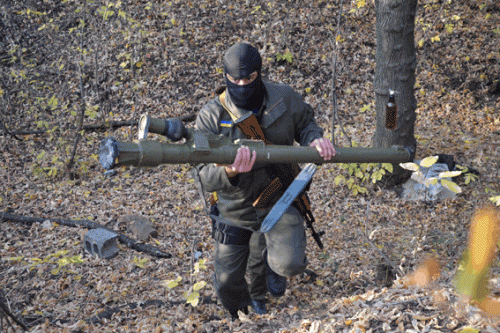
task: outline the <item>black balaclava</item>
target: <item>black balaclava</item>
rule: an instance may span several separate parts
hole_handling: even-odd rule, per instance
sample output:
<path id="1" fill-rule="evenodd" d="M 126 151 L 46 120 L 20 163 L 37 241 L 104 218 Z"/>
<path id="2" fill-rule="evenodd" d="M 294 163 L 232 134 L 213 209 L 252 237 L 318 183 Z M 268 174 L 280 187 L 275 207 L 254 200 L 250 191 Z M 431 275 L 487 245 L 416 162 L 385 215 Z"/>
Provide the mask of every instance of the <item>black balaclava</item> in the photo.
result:
<path id="1" fill-rule="evenodd" d="M 232 102 L 237 106 L 244 109 L 253 111 L 256 113 L 262 104 L 264 95 L 264 90 L 261 78 L 262 59 L 257 49 L 246 43 L 237 43 L 229 48 L 224 57 L 223 61 L 225 74 L 229 74 L 233 78 L 237 80 L 249 77 L 251 73 L 257 71 L 258 77 L 252 83 L 241 86 L 233 83 L 225 76 L 227 88 Z"/>

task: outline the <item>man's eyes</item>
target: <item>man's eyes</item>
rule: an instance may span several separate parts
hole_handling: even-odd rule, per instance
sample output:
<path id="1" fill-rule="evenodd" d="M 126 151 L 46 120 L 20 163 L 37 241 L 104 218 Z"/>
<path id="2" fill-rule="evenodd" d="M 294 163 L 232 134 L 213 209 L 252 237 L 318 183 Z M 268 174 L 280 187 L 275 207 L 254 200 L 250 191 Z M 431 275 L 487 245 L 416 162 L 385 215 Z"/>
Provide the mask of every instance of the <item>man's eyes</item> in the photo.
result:
<path id="1" fill-rule="evenodd" d="M 248 81 L 255 79 L 257 76 L 257 74 L 251 74 L 250 76 L 241 78 L 242 79 L 235 79 L 232 77 L 228 75 L 228 76 L 232 82 L 233 81 L 248 80 L 250 80 Z"/>

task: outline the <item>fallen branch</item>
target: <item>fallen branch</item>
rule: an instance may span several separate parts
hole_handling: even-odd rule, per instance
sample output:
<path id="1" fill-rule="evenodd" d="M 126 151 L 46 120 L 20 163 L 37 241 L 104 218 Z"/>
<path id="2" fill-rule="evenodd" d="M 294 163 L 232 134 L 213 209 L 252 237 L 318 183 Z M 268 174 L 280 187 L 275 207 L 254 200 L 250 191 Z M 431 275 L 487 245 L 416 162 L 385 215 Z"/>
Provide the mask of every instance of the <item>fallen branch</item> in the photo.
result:
<path id="1" fill-rule="evenodd" d="M 101 124 L 93 124 L 85 125 L 83 126 L 83 130 L 87 131 L 91 131 L 104 130 L 112 128 L 112 129 L 127 126 L 136 126 L 138 125 L 138 121 L 132 120 L 124 120 L 126 121 L 109 122 Z M 186 115 L 177 118 L 184 122 L 189 122 L 193 121 L 196 117 L 196 113 L 193 113 Z"/>
<path id="2" fill-rule="evenodd" d="M 187 304 L 182 301 L 168 301 L 156 300 L 152 300 L 142 301 L 130 303 L 115 307 L 111 308 L 107 308 L 93 317 L 85 320 L 86 322 L 90 322 L 96 324 L 102 321 L 102 319 L 110 319 L 116 313 L 120 312 L 122 309 L 127 307 L 133 310 L 139 307 L 144 308 L 148 306 L 154 305 L 160 307 L 167 305 L 176 305 Z M 211 296 L 207 296 L 202 298 L 202 304 L 215 304 L 218 302 L 210 297 Z"/>
<path id="3" fill-rule="evenodd" d="M 14 322 L 20 326 L 21 326 L 24 331 L 28 331 L 28 328 L 18 319 L 12 314 L 8 308 L 3 302 L 4 301 L 0 300 L 0 315 L 3 314 L 6 316 L 7 324 L 8 322 L 10 326 L 10 322 L 9 322 L 7 317 L 10 317 Z"/>
<path id="4" fill-rule="evenodd" d="M 63 225 L 73 227 L 81 227 L 89 229 L 93 229 L 102 228 L 117 234 L 120 241 L 136 251 L 143 252 L 152 256 L 163 258 L 171 258 L 172 255 L 164 252 L 152 245 L 138 243 L 132 239 L 111 229 L 89 220 L 73 220 L 32 217 L 20 216 L 4 212 L 0 214 L 0 220 L 4 220 L 29 224 L 39 222 L 41 223 L 47 220 Z"/>
<path id="5" fill-rule="evenodd" d="M 20 141 L 21 139 L 16 136 L 16 133 L 14 133 L 10 132 L 7 128 L 3 123 L 4 122 L 0 122 L 0 125 L 4 132 L 9 135 L 16 139 L 16 140 Z"/>
<path id="6" fill-rule="evenodd" d="M 96 315 L 90 318 L 85 320 L 85 322 L 96 324 L 100 323 L 103 319 L 111 319 L 113 315 L 117 313 L 122 311 L 122 309 L 127 307 L 131 309 L 135 309 L 138 307 L 144 308 L 151 305 L 155 305 L 161 307 L 167 304 L 175 305 L 179 305 L 184 302 L 178 301 L 169 301 L 165 302 L 160 300 L 149 300 L 147 301 L 130 303 L 123 305 L 111 308 L 107 308 L 102 311 Z"/>
<path id="7" fill-rule="evenodd" d="M 127 126 L 136 126 L 138 125 L 138 121 L 132 120 L 126 120 L 124 121 L 108 122 L 97 124 L 92 124 L 84 125 L 83 128 L 84 131 L 97 131 L 101 130 L 114 129 Z"/>
<path id="8" fill-rule="evenodd" d="M 108 129 L 114 129 L 127 126 L 137 126 L 139 121 L 133 120 L 123 120 L 125 121 L 104 122 L 106 123 L 91 124 L 83 125 L 82 130 L 86 132 L 100 131 L 104 131 Z M 43 130 L 29 131 L 25 131 L 19 130 L 17 131 L 9 132 L 8 134 L 13 136 L 18 135 L 37 135 L 47 133 Z M 196 117 L 196 113 L 193 113 L 178 117 L 181 121 L 186 122 L 190 122 L 194 121 Z M 74 129 L 77 130 L 76 126 Z"/>

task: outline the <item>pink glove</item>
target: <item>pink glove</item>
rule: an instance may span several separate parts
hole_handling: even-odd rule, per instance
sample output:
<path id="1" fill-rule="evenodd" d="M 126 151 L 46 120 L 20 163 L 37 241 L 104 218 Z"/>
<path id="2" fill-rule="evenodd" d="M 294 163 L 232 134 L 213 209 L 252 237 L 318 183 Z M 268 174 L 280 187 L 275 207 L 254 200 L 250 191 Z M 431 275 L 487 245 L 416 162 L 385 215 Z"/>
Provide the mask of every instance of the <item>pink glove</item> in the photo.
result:
<path id="1" fill-rule="evenodd" d="M 323 157 L 325 161 L 330 160 L 334 155 L 335 157 L 335 149 L 331 141 L 325 138 L 319 138 L 321 139 L 316 139 L 309 145 L 312 147 L 316 147 L 321 157 Z"/>
<path id="2" fill-rule="evenodd" d="M 246 146 L 242 146 L 238 149 L 233 165 L 224 165 L 216 164 L 216 166 L 225 166 L 228 177 L 233 177 L 240 173 L 250 172 L 256 160 L 256 152 L 254 151 L 250 154 L 250 149 Z"/>

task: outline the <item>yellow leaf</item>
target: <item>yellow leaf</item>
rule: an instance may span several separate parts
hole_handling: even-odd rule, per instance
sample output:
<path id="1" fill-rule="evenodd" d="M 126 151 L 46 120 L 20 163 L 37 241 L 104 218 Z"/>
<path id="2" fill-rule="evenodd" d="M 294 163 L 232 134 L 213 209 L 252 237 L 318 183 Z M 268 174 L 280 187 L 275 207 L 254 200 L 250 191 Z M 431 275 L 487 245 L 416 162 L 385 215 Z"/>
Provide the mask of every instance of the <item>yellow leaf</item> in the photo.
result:
<path id="1" fill-rule="evenodd" d="M 179 283 L 173 280 L 171 280 L 165 285 L 170 289 L 171 289 L 177 286 Z"/>
<path id="2" fill-rule="evenodd" d="M 457 193 L 457 194 L 462 192 L 462 189 L 456 183 L 445 179 L 441 179 L 440 181 L 442 186 L 455 193 Z"/>
<path id="3" fill-rule="evenodd" d="M 8 257 L 3 259 L 3 260 L 12 261 L 20 261 L 25 257 L 21 255 L 22 256 L 14 257 Z"/>
<path id="4" fill-rule="evenodd" d="M 454 177 L 458 176 L 463 172 L 459 171 L 449 171 L 445 172 L 441 172 L 439 175 L 440 178 Z"/>
<path id="5" fill-rule="evenodd" d="M 433 177 L 431 178 L 425 179 L 424 184 L 427 188 L 428 187 L 432 185 L 434 185 L 438 182 L 438 178 Z"/>
<path id="6" fill-rule="evenodd" d="M 500 223 L 500 212 L 492 206 L 488 205 L 475 213 L 472 219 L 470 233 L 469 246 L 473 269 L 476 271 L 481 271 L 489 265 L 496 251 L 496 244 L 500 235 L 500 231 L 499 227 Z"/>
<path id="7" fill-rule="evenodd" d="M 500 206 L 500 195 L 499 196 L 495 196 L 488 199 L 495 204 L 495 205 Z"/>
<path id="8" fill-rule="evenodd" d="M 186 302 L 190 304 L 194 307 L 196 307 L 199 303 L 199 298 L 200 294 L 197 292 L 193 292 L 188 294 L 187 292 L 183 294 L 186 298 Z"/>
<path id="9" fill-rule="evenodd" d="M 146 258 L 142 259 L 138 259 L 135 255 L 133 260 L 136 266 L 141 267 L 139 268 L 143 268 L 145 267 L 145 263 L 149 260 Z"/>
<path id="10" fill-rule="evenodd" d="M 183 278 L 179 276 L 177 279 L 173 280 L 167 280 L 163 281 L 162 285 L 170 289 L 175 288 L 179 283 L 182 279 Z"/>
<path id="11" fill-rule="evenodd" d="M 478 333 L 481 331 L 479 330 L 474 328 L 468 327 L 460 331 L 460 333 Z"/>
<path id="12" fill-rule="evenodd" d="M 420 162 L 420 166 L 423 167 L 429 168 L 430 167 L 437 162 L 438 158 L 438 156 L 430 156 L 425 158 Z"/>
<path id="13" fill-rule="evenodd" d="M 384 168 L 389 172 L 392 173 L 393 171 L 393 165 L 390 163 L 383 163 L 382 166 Z"/>
<path id="14" fill-rule="evenodd" d="M 203 288 L 207 283 L 205 281 L 201 281 L 196 283 L 193 285 L 193 291 L 197 291 Z"/>
<path id="15" fill-rule="evenodd" d="M 400 167 L 404 169 L 409 170 L 415 172 L 419 170 L 419 166 L 416 164 L 412 162 L 407 162 L 409 163 L 400 163 Z"/>
<path id="16" fill-rule="evenodd" d="M 370 105 L 369 104 L 365 104 L 360 110 L 361 113 L 363 113 L 369 110 L 370 109 Z"/>

